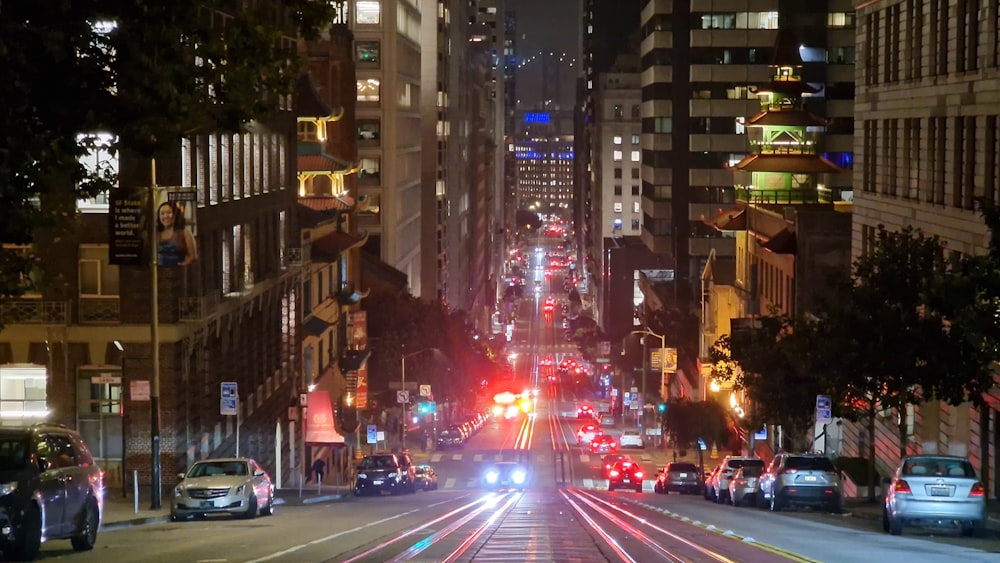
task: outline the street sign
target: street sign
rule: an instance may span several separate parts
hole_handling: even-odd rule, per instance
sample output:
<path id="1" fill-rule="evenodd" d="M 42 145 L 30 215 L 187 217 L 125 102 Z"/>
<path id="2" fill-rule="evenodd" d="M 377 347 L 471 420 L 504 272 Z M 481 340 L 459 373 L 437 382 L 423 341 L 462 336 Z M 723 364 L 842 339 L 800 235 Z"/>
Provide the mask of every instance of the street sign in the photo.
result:
<path id="1" fill-rule="evenodd" d="M 754 439 L 757 440 L 766 440 L 767 438 L 767 429 L 765 425 L 760 431 L 755 433 L 754 435 Z"/>
<path id="2" fill-rule="evenodd" d="M 134 401 L 150 401 L 150 380 L 130 380 L 130 398 Z"/>
<path id="3" fill-rule="evenodd" d="M 816 424 L 828 424 L 832 422 L 832 415 L 831 400 L 829 396 L 825 395 L 817 395 L 816 400 Z"/>
<path id="4" fill-rule="evenodd" d="M 638 392 L 631 392 L 630 395 L 631 395 L 629 405 L 630 410 L 640 410 L 641 406 Z"/>
<path id="5" fill-rule="evenodd" d="M 405 404 L 409 403 L 409 390 L 397 390 L 396 393 L 397 403 L 401 404 Z"/>
<path id="6" fill-rule="evenodd" d="M 222 398 L 220 401 L 220 414 L 224 416 L 235 416 L 238 414 L 237 410 L 238 406 L 237 405 L 238 400 L 235 396 L 230 398 Z"/>
<path id="7" fill-rule="evenodd" d="M 631 393 L 625 392 L 623 395 L 623 402 L 624 406 L 628 407 L 630 405 L 631 397 Z"/>
<path id="8" fill-rule="evenodd" d="M 376 442 L 383 442 L 386 440 L 384 431 L 378 431 L 376 435 Z"/>
<path id="9" fill-rule="evenodd" d="M 221 382 L 221 396 L 223 399 L 230 398 L 236 398 L 238 395 L 238 388 L 236 382 Z"/>
<path id="10" fill-rule="evenodd" d="M 106 373 L 101 373 L 100 375 L 91 377 L 91 383 L 94 384 L 121 385 L 122 380 L 120 376 L 116 376 Z"/>
<path id="11" fill-rule="evenodd" d="M 367 443 L 372 444 L 377 443 L 377 434 L 378 434 L 376 425 L 367 425 Z"/>
<path id="12" fill-rule="evenodd" d="M 419 396 L 424 397 L 429 397 L 431 394 L 431 385 L 419 385 Z"/>

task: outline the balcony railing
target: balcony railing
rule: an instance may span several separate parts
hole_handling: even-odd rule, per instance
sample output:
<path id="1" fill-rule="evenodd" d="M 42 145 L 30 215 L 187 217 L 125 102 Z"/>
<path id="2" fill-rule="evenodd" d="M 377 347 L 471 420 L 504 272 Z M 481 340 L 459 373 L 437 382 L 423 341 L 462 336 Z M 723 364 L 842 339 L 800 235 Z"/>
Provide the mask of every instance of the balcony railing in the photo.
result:
<path id="1" fill-rule="evenodd" d="M 812 188 L 781 190 L 775 190 L 736 188 L 737 201 L 759 205 L 826 203 L 845 201 L 844 195 L 840 189 L 822 189 Z"/>
<path id="2" fill-rule="evenodd" d="M 118 296 L 107 296 L 103 297 L 91 296 L 84 297 L 82 295 L 78 302 L 78 322 L 81 324 L 101 324 L 116 323 L 120 322 L 120 300 Z"/>
<path id="3" fill-rule="evenodd" d="M 26 324 L 67 325 L 69 320 L 68 316 L 69 304 L 65 301 L 54 301 L 26 299 L 22 300 L 11 300 L 0 303 L 0 325 Z"/>
<path id="4" fill-rule="evenodd" d="M 219 297 L 214 295 L 209 296 L 191 297 L 183 297 L 179 299 L 179 318 L 183 321 L 201 321 L 213 313 L 220 301 Z"/>

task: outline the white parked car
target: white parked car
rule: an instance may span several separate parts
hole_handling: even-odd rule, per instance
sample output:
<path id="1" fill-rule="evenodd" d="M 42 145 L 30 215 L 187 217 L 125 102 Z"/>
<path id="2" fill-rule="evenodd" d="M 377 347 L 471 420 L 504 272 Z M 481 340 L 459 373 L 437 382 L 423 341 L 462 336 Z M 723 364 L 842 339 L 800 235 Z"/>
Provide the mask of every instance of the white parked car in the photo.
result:
<path id="1" fill-rule="evenodd" d="M 257 514 L 272 515 L 274 487 L 268 474 L 253 459 L 235 458 L 203 460 L 195 462 L 187 472 L 179 474 L 180 483 L 175 487 L 171 504 L 171 518 L 175 521 L 193 516 L 202 517 L 208 514 L 229 514 L 253 519 Z"/>
<path id="2" fill-rule="evenodd" d="M 621 435 L 619 442 L 620 447 L 625 448 L 646 448 L 641 434 L 638 430 L 632 429 L 630 430 L 624 430 Z"/>

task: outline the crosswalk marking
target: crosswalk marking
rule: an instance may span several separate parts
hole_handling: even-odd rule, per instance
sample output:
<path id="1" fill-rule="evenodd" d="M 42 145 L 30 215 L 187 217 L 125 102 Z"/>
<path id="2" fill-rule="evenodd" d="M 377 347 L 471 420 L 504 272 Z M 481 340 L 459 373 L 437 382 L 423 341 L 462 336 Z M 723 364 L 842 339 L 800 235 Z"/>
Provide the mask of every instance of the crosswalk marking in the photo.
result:
<path id="1" fill-rule="evenodd" d="M 580 454 L 580 461 L 585 464 L 589 464 L 590 460 L 590 455 L 588 454 Z"/>
<path id="2" fill-rule="evenodd" d="M 454 488 L 457 481 L 455 478 L 448 478 L 445 483 L 444 487 L 445 489 L 449 489 Z"/>
<path id="3" fill-rule="evenodd" d="M 461 461 L 462 459 L 462 454 L 453 454 L 452 456 L 452 460 L 455 461 Z"/>
<path id="4" fill-rule="evenodd" d="M 432 454 L 431 461 L 431 462 L 435 463 L 440 462 L 442 458 L 442 454 L 438 453 Z"/>
<path id="5" fill-rule="evenodd" d="M 476 462 L 481 462 L 483 459 L 483 455 L 481 454 L 475 454 L 473 458 L 473 461 Z"/>

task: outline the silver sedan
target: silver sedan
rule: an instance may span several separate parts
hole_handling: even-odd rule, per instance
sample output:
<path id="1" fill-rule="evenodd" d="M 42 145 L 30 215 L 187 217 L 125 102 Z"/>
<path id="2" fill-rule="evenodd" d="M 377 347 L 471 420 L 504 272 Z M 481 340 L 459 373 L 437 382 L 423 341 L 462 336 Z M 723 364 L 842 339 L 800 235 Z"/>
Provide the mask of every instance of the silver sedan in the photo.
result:
<path id="1" fill-rule="evenodd" d="M 883 528 L 892 535 L 901 535 L 904 526 L 959 528 L 963 536 L 982 535 L 985 529 L 986 515 L 985 490 L 972 465 L 966 458 L 949 456 L 919 455 L 903 458 L 893 477 L 889 480 L 883 513 Z"/>
<path id="2" fill-rule="evenodd" d="M 171 519 L 175 521 L 193 516 L 200 517 L 210 514 L 228 514 L 251 518 L 258 514 L 269 515 L 273 513 L 273 497 L 274 487 L 268 474 L 253 459 L 233 458 L 204 460 L 194 463 L 187 473 L 178 474 L 180 482 L 174 489 L 171 504 Z"/>

